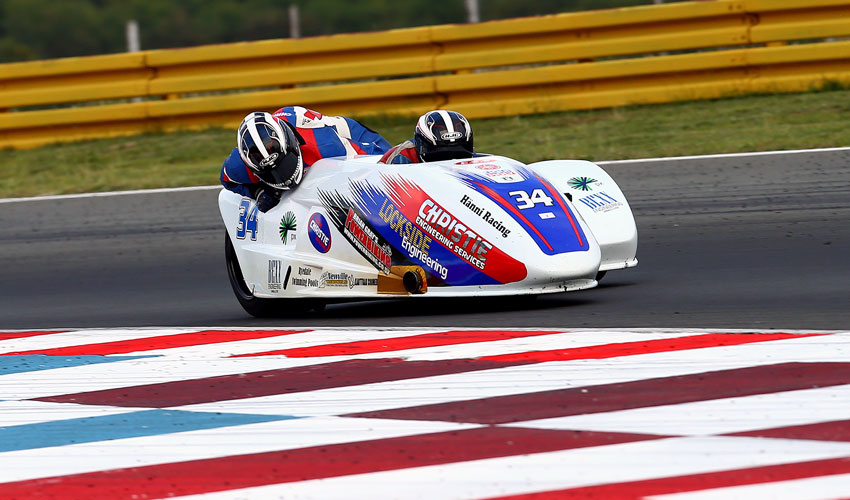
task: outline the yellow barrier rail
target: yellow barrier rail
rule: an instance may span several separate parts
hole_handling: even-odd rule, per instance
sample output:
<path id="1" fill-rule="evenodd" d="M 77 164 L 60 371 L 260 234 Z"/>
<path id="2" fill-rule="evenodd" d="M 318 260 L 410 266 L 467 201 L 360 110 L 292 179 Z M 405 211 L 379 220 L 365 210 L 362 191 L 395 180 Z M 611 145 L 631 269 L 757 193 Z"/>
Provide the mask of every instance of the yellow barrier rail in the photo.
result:
<path id="1" fill-rule="evenodd" d="M 51 142 L 208 126 L 235 126 L 248 111 L 301 103 L 330 114 L 366 115 L 377 113 L 415 115 L 437 107 L 455 109 L 472 118 L 721 97 L 740 93 L 804 91 L 825 81 L 850 82 L 850 42 L 840 40 L 850 36 L 850 0 L 715 0 L 564 14 L 463 25 L 449 25 L 300 39 L 284 39 L 0 65 L 0 120 L 0 147 L 32 147 Z"/>

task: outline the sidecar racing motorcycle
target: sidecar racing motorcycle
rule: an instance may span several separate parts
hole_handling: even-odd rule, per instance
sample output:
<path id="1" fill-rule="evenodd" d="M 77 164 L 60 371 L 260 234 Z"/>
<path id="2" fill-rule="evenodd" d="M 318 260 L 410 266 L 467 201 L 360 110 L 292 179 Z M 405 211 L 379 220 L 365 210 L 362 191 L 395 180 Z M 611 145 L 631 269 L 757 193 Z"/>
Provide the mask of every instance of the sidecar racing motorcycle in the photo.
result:
<path id="1" fill-rule="evenodd" d="M 227 271 L 236 299 L 249 314 L 261 317 L 299 309 L 319 307 L 328 302 L 399 297 L 455 297 L 544 294 L 593 288 L 606 272 L 636 266 L 637 231 L 633 215 L 621 189 L 603 169 L 588 161 L 554 160 L 525 165 L 508 157 L 494 156 L 406 165 L 377 164 L 378 156 L 322 159 L 307 169 L 300 187 L 284 194 L 279 204 L 265 213 L 259 212 L 254 200 L 223 189 L 219 196 L 219 208 L 226 228 L 225 249 Z"/>

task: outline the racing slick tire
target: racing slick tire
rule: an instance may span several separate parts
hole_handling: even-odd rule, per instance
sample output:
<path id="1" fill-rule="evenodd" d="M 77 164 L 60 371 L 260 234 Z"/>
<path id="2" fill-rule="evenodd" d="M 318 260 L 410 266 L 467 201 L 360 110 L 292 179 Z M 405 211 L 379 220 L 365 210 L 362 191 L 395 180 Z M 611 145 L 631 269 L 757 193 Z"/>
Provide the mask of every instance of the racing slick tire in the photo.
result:
<path id="1" fill-rule="evenodd" d="M 243 276 L 238 260 L 229 235 L 225 231 L 225 255 L 227 272 L 229 280 L 237 300 L 246 312 L 255 317 L 261 318 L 286 316 L 294 313 L 312 310 L 320 311 L 324 309 L 324 303 L 305 299 L 267 299 L 254 296 L 252 291 L 248 287 Z"/>

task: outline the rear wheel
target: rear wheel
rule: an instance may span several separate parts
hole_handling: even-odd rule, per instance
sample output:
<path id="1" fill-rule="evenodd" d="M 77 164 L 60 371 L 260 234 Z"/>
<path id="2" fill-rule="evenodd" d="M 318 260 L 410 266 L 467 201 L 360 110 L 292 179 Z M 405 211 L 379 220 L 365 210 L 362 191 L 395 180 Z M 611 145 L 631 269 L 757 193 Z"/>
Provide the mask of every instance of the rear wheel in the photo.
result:
<path id="1" fill-rule="evenodd" d="M 247 285 L 242 272 L 233 246 L 229 236 L 225 231 L 225 257 L 228 277 L 236 298 L 245 311 L 256 317 L 278 317 L 298 312 L 304 312 L 312 309 L 320 311 L 324 308 L 324 303 L 306 299 L 267 299 L 254 296 L 252 291 Z"/>

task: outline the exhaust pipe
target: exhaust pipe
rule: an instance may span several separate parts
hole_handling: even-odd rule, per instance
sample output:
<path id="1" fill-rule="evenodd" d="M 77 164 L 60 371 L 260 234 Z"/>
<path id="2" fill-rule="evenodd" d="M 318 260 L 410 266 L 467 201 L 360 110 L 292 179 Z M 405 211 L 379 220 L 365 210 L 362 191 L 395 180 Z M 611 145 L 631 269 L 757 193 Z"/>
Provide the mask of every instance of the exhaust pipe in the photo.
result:
<path id="1" fill-rule="evenodd" d="M 408 271 L 404 273 L 402 279 L 403 285 L 405 289 L 408 293 L 415 294 L 422 293 L 423 280 L 419 273 L 414 271 Z"/>
<path id="2" fill-rule="evenodd" d="M 426 293 L 428 288 L 425 271 L 419 266 L 392 266 L 390 275 L 378 274 L 378 294 L 402 295 L 421 294 Z"/>

